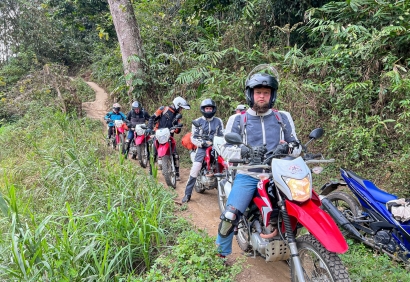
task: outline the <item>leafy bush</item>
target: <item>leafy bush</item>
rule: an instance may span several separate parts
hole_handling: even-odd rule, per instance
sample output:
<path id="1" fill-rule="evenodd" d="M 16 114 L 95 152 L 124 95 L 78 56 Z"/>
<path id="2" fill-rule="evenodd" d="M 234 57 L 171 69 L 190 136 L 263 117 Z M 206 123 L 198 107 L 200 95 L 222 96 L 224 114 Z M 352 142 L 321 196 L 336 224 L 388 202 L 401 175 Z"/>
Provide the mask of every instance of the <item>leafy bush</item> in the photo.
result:
<path id="1" fill-rule="evenodd" d="M 214 239 L 209 237 L 204 231 L 198 231 L 190 230 L 184 232 L 178 236 L 176 245 L 168 250 L 157 258 L 153 266 L 146 276 L 137 280 L 140 281 L 217 281 L 232 281 L 235 276 L 240 272 L 239 262 L 229 268 L 225 267 L 222 260 L 217 255 Z"/>

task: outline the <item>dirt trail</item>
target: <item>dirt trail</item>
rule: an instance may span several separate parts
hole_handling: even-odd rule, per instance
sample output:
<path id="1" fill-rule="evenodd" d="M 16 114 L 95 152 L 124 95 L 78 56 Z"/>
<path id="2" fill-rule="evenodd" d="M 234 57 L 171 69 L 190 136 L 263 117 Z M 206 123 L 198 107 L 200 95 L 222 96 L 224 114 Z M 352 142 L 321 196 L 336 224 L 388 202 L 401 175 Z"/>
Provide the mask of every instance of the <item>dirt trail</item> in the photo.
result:
<path id="1" fill-rule="evenodd" d="M 201 194 L 194 192 L 186 210 L 180 214 L 188 219 L 197 227 L 201 229 L 206 230 L 209 235 L 216 237 L 220 213 L 217 202 L 217 190 L 211 190 Z M 289 268 L 285 262 L 266 263 L 263 258 L 259 257 L 254 258 L 248 257 L 244 266 L 244 270 L 235 279 L 235 281 L 243 282 L 254 281 L 265 281 L 286 282 L 290 280 Z M 107 108 L 106 104 L 108 96 L 106 92 L 96 84 L 92 82 L 86 82 L 96 93 L 96 101 L 83 103 L 83 108 L 86 112 L 88 117 L 101 120 L 107 112 Z M 180 171 L 181 179 L 177 184 L 176 191 L 178 195 L 177 201 L 181 200 L 184 194 L 185 189 L 185 185 L 188 179 L 190 168 L 185 168 L 181 167 Z M 234 239 L 233 246 L 233 253 L 230 257 L 235 258 L 244 255 Z M 166 186 L 165 182 L 159 170 L 158 172 L 160 181 Z M 135 162 L 137 166 L 139 164 Z"/>
<path id="2" fill-rule="evenodd" d="M 95 92 L 96 93 L 96 97 L 95 101 L 91 102 L 84 102 L 82 105 L 83 109 L 87 114 L 87 116 L 94 119 L 98 119 L 102 121 L 104 117 L 107 112 L 107 107 L 106 103 L 108 98 L 108 94 L 106 93 L 104 89 L 100 88 L 96 83 L 92 82 L 86 82 Z"/>

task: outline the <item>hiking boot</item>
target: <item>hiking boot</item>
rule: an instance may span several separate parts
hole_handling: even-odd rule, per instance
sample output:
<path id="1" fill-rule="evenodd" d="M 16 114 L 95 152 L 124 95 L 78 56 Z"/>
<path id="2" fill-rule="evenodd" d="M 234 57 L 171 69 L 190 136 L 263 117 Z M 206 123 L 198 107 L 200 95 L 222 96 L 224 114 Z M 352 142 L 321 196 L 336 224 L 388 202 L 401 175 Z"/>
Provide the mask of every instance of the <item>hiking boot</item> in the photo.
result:
<path id="1" fill-rule="evenodd" d="M 232 266 L 234 264 L 234 260 L 230 259 L 227 257 L 223 255 L 219 254 L 216 255 L 221 259 L 221 260 L 224 266 L 229 267 L 227 266 Z"/>
<path id="2" fill-rule="evenodd" d="M 182 200 L 182 203 L 186 203 L 190 201 L 191 197 L 191 195 L 185 195 Z"/>

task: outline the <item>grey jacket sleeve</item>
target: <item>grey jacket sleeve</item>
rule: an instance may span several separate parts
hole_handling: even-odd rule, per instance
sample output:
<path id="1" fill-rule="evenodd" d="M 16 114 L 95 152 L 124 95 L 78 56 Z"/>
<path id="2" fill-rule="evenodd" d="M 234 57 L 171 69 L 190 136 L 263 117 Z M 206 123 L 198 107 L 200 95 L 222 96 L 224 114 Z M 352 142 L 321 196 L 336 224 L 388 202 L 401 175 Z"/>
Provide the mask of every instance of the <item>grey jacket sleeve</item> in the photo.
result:
<path id="1" fill-rule="evenodd" d="M 241 133 L 240 126 L 240 119 L 241 115 L 240 114 L 236 114 L 231 116 L 230 116 L 226 125 L 226 127 L 224 133 L 224 134 L 232 132 L 240 134 Z"/>
<path id="2" fill-rule="evenodd" d="M 285 126 L 285 130 L 283 132 L 283 138 L 286 142 L 290 142 L 297 141 L 298 143 L 298 139 L 296 135 L 295 128 L 292 117 L 291 117 L 290 113 L 286 112 L 281 112 L 282 118 L 283 118 L 283 122 Z M 292 155 L 292 156 L 296 157 L 300 155 L 302 149 L 300 145 L 298 148 L 294 148 Z"/>
<path id="3" fill-rule="evenodd" d="M 221 136 L 219 137 L 223 136 L 224 132 L 224 128 L 222 120 L 219 118 L 216 119 L 219 121 L 218 129 L 217 127 L 217 133 L 216 131 L 215 136 Z"/>
<path id="4" fill-rule="evenodd" d="M 198 147 L 202 147 L 202 138 L 200 138 L 200 133 L 201 135 L 200 128 L 198 128 L 193 125 L 192 124 L 191 130 L 192 134 L 191 135 L 191 141 L 194 145 Z"/>

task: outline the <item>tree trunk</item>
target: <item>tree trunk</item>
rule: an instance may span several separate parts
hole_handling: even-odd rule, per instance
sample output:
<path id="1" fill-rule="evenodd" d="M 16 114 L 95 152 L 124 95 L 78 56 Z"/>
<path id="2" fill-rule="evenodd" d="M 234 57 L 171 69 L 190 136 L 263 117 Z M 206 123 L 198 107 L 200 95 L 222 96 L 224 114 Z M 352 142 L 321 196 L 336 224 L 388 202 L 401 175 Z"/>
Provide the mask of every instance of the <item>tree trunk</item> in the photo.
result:
<path id="1" fill-rule="evenodd" d="M 133 88 L 132 78 L 140 77 L 143 71 L 141 61 L 129 58 L 136 55 L 139 59 L 143 59 L 142 42 L 138 25 L 135 16 L 132 4 L 131 4 L 130 0 L 108 0 L 112 17 L 120 46 L 124 69 L 124 73 L 127 78 L 127 84 L 129 87 L 128 95 L 131 103 L 133 99 L 131 95 Z M 132 74 L 131 78 L 129 78 L 130 74 Z"/>

